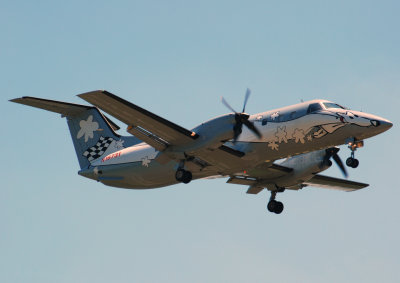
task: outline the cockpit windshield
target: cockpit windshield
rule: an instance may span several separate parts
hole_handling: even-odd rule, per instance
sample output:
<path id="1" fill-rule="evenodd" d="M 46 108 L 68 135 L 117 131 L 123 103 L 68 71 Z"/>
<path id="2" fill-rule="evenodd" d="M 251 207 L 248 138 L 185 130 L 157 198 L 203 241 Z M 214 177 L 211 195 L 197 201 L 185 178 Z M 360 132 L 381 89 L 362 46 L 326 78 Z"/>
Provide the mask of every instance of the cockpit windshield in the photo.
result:
<path id="1" fill-rule="evenodd" d="M 329 102 L 323 102 L 323 104 L 325 108 L 325 109 L 336 108 L 342 109 L 346 109 L 346 108 L 337 104 Z"/>

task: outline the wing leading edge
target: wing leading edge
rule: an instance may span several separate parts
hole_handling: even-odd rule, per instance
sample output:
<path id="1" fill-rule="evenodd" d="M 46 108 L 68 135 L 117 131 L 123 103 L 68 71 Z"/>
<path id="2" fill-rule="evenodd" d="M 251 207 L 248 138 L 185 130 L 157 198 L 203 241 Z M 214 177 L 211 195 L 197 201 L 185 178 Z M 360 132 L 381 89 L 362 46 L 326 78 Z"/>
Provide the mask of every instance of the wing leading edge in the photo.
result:
<path id="1" fill-rule="evenodd" d="M 77 96 L 94 105 L 128 125 L 128 130 L 136 129 L 137 127 L 147 133 L 151 139 L 151 134 L 155 135 L 168 143 L 176 145 L 184 144 L 192 141 L 198 138 L 197 134 L 144 109 L 107 91 L 98 90 L 81 94 Z"/>

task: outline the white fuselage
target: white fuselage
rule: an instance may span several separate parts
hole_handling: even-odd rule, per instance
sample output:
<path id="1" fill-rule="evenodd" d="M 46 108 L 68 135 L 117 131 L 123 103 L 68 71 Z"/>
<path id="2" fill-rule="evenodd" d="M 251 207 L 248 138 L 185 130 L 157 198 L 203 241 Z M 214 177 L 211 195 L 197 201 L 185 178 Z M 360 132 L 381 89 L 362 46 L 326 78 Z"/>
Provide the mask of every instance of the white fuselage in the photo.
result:
<path id="1" fill-rule="evenodd" d="M 259 139 L 245 127 L 234 146 L 229 140 L 225 145 L 245 153 L 243 159 L 249 161 L 247 166 L 256 165 L 265 161 L 270 162 L 279 159 L 346 143 L 349 138 L 361 140 L 377 135 L 391 127 L 391 122 L 383 118 L 371 114 L 340 108 L 327 108 L 323 107 L 325 100 L 316 100 L 252 115 L 250 119 L 261 133 L 263 138 Z M 179 163 L 173 161 L 162 165 L 155 160 L 160 153 L 144 142 L 136 145 L 114 152 L 92 162 L 91 166 L 94 174 L 81 174 L 90 178 L 97 179 L 108 185 L 129 188 L 154 188 L 177 183 L 173 175 Z M 193 172 L 193 178 L 202 178 L 214 175 L 228 175 L 236 173 L 237 169 L 221 171 L 206 170 L 200 169 Z M 318 111 L 308 112 L 307 107 L 311 104 L 319 104 L 323 106 Z M 101 175 L 95 173 L 101 171 Z"/>

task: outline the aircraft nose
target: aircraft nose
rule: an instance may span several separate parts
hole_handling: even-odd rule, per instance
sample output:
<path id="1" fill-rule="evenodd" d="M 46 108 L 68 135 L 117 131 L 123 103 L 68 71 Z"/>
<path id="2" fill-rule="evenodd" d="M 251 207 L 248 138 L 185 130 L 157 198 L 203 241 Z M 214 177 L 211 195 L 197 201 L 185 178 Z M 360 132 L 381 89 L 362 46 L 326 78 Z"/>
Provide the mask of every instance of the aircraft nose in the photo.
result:
<path id="1" fill-rule="evenodd" d="M 384 131 L 385 131 L 389 129 L 393 126 L 393 123 L 388 120 L 384 120 L 380 121 L 380 128 L 381 126 Z"/>
<path id="2" fill-rule="evenodd" d="M 383 133 L 383 131 L 387 131 L 389 129 L 393 126 L 393 123 L 391 121 L 381 118 L 382 119 L 371 120 L 371 124 L 376 127 L 378 127 Z"/>

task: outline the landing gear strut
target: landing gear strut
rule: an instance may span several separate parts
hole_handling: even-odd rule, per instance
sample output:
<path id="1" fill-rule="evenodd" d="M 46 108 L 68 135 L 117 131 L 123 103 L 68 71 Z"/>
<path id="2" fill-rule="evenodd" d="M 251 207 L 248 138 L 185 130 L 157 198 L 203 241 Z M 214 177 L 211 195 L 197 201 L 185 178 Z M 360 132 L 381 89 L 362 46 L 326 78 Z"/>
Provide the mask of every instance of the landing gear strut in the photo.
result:
<path id="1" fill-rule="evenodd" d="M 275 200 L 275 199 L 277 192 L 283 192 L 284 190 L 284 188 L 281 189 L 276 191 L 271 191 L 271 196 L 267 206 L 268 211 L 278 214 L 282 213 L 284 207 L 283 203 Z"/>
<path id="2" fill-rule="evenodd" d="M 192 173 L 189 171 L 183 169 L 184 167 L 184 161 L 181 161 L 181 162 L 178 169 L 177 170 L 175 176 L 176 180 L 185 184 L 189 183 L 192 179 Z"/>
<path id="3" fill-rule="evenodd" d="M 346 165 L 353 168 L 357 168 L 359 164 L 359 160 L 354 157 L 355 156 L 355 152 L 357 149 L 358 148 L 363 147 L 364 144 L 363 141 L 357 141 L 354 139 L 353 139 L 348 142 L 348 146 L 351 151 L 351 155 L 346 161 Z"/>

